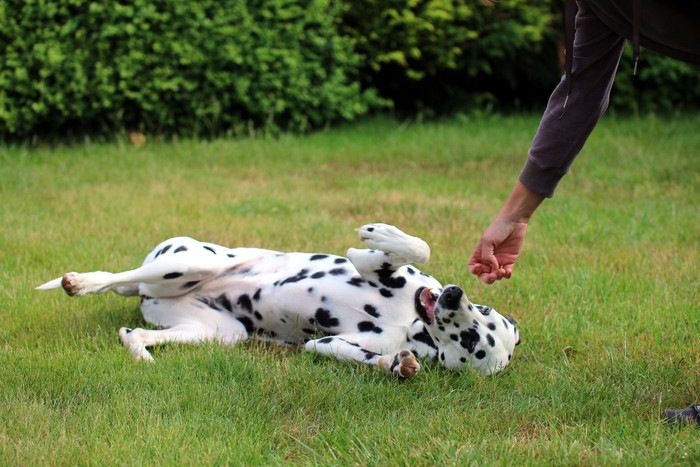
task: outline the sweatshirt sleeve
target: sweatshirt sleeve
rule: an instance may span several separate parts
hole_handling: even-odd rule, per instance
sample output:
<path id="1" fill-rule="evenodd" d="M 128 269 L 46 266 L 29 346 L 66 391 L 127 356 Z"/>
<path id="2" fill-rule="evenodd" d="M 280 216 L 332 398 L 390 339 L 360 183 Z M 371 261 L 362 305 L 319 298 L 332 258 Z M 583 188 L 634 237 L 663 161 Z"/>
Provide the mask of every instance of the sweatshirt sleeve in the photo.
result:
<path id="1" fill-rule="evenodd" d="M 562 78 L 552 94 L 528 153 L 528 157 L 519 177 L 520 182 L 539 195 L 551 198 L 560 179 L 568 172 L 571 165 L 608 106 L 610 93 L 619 62 L 625 45 L 625 39 L 615 33 L 602 23 L 584 2 L 580 0 L 578 13 L 576 17 L 576 29 L 574 42 L 571 91 L 567 101 L 566 77 Z"/>

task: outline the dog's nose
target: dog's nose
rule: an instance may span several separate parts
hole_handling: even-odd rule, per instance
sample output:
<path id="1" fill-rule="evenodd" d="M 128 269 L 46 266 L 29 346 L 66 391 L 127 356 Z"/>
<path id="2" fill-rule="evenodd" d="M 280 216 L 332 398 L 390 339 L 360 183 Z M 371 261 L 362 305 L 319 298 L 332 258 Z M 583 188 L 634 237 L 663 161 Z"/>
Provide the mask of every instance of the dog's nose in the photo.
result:
<path id="1" fill-rule="evenodd" d="M 462 289 L 456 286 L 447 286 L 441 295 L 439 300 L 442 307 L 455 310 L 459 308 L 460 301 L 462 297 L 463 293 Z"/>

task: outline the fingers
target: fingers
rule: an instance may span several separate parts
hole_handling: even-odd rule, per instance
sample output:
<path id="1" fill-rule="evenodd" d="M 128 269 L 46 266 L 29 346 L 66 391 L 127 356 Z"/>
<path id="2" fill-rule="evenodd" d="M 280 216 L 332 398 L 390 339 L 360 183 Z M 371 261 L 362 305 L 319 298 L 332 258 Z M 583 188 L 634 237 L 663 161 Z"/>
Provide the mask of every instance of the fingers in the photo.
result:
<path id="1" fill-rule="evenodd" d="M 501 266 L 497 269 L 493 270 L 489 267 L 482 264 L 471 265 L 469 269 L 472 274 L 478 277 L 479 280 L 486 284 L 490 285 L 501 279 L 510 279 L 512 276 L 512 265 L 506 266 Z"/>

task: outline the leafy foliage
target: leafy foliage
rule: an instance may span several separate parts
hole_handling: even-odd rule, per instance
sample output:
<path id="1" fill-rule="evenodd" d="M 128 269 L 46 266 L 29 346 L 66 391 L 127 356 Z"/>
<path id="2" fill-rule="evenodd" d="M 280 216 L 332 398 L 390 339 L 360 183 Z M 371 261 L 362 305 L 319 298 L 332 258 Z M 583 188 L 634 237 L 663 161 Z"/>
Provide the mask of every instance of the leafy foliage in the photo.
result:
<path id="1" fill-rule="evenodd" d="M 362 92 L 355 76 L 359 59 L 350 40 L 337 34 L 340 4 L 322 0 L 262 0 L 243 2 L 232 0 L 206 0 L 188 3 L 175 0 L 140 0 L 93 2 L 86 0 L 3 0 L 0 5 L 0 53 L 6 60 L 0 68 L 0 133 L 25 135 L 40 131 L 79 127 L 93 129 L 128 128 L 167 133 L 205 133 L 243 130 L 249 125 L 256 128 L 303 130 L 339 120 L 351 120 L 382 102 L 371 92 Z"/>
<path id="2" fill-rule="evenodd" d="M 371 0 L 350 1 L 343 25 L 345 33 L 356 39 L 358 52 L 364 56 L 363 78 L 366 86 L 375 88 L 395 102 L 398 108 L 410 111 L 429 109 L 441 111 L 479 102 L 505 100 L 511 102 L 519 96 L 534 96 L 550 92 L 559 77 L 556 48 L 558 34 L 553 26 L 557 17 L 549 0 L 526 1 L 520 0 L 502 0 L 495 5 L 469 0 L 393 0 L 382 2 Z"/>
<path id="3" fill-rule="evenodd" d="M 454 111 L 488 112 L 492 109 L 541 109 L 561 74 L 561 2 L 553 0 L 501 0 L 497 2 L 466 0 L 201 0 L 105 0 L 0 0 L 0 138 L 73 133 L 112 133 L 125 129 L 159 134 L 208 135 L 308 130 L 341 121 L 350 121 L 388 105 L 403 114 L 440 115 Z M 700 75 L 695 67 L 644 52 L 638 77 L 631 78 L 631 57 L 623 58 L 612 102 L 612 110 L 674 110 L 680 107 L 697 108 L 700 97 Z"/>
<path id="4" fill-rule="evenodd" d="M 700 104 L 700 71 L 698 67 L 663 56 L 647 50 L 642 50 L 636 76 L 634 74 L 634 61 L 631 49 L 628 46 L 621 61 L 616 79 L 611 101 L 611 109 L 627 112 L 648 111 L 670 112 L 672 111 L 697 109 Z"/>

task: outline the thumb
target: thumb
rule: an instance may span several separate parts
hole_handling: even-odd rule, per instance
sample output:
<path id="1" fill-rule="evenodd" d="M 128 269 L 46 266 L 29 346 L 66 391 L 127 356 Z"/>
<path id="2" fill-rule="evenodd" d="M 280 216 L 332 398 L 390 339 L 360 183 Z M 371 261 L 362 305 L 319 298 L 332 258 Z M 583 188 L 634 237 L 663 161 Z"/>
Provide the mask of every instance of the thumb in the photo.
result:
<path id="1" fill-rule="evenodd" d="M 482 243 L 481 259 L 481 263 L 486 266 L 490 267 L 491 271 L 498 271 L 499 267 L 498 261 L 494 253 L 495 249 L 494 245 L 486 242 Z"/>

